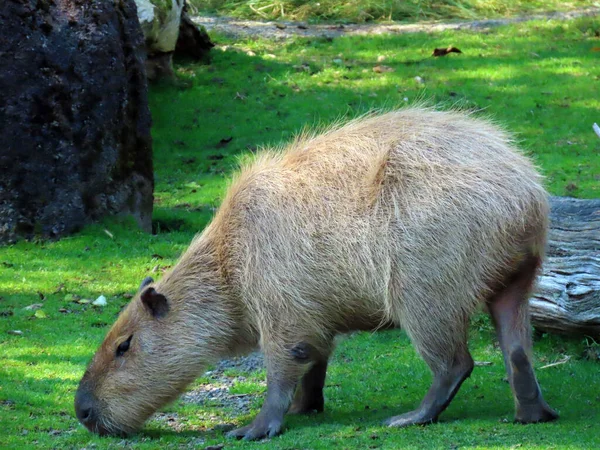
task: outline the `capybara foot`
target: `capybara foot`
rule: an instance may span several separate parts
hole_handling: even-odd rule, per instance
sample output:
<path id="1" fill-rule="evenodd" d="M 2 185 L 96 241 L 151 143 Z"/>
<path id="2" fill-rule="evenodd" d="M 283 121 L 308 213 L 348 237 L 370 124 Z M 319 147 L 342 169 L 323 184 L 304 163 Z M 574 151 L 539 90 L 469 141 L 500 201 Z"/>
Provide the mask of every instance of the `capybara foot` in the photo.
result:
<path id="1" fill-rule="evenodd" d="M 280 433 L 282 428 L 282 421 L 278 420 L 264 420 L 261 418 L 257 418 L 252 424 L 228 432 L 226 436 L 230 438 L 249 440 L 255 440 L 274 437 Z"/>
<path id="2" fill-rule="evenodd" d="M 515 418 L 515 422 L 524 424 L 553 421 L 559 418 L 559 415 L 543 401 L 532 405 L 518 405 L 517 412 Z"/>
<path id="3" fill-rule="evenodd" d="M 384 421 L 384 425 L 391 427 L 404 427 L 412 425 L 424 425 L 428 424 L 433 423 L 436 419 L 423 414 L 423 412 L 419 410 L 415 410 L 401 415 L 392 417 Z"/>

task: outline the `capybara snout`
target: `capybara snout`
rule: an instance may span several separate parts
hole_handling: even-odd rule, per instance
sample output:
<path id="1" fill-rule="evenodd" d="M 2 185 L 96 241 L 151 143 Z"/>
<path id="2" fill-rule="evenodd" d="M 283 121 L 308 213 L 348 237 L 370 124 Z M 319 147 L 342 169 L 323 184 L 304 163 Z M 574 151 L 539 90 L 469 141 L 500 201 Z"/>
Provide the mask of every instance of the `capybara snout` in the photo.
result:
<path id="1" fill-rule="evenodd" d="M 469 317 L 485 305 L 494 321 L 506 363 L 519 422 L 553 421 L 557 416 L 543 398 L 529 358 L 531 345 L 528 317 L 528 298 L 544 255 L 548 215 L 547 195 L 531 162 L 519 152 L 506 133 L 490 123 L 462 113 L 410 108 L 359 119 L 316 135 L 303 135 L 283 150 L 263 151 L 237 174 L 212 222 L 197 236 L 175 266 L 158 281 L 146 279 L 134 299 L 120 315 L 89 365 L 76 398 L 77 418 L 94 432 L 117 433 L 136 431 L 153 412 L 176 397 L 210 364 L 220 359 L 259 348 L 264 352 L 267 370 L 267 394 L 261 410 L 253 422 L 228 434 L 233 438 L 258 439 L 280 433 L 286 413 L 322 412 L 327 367 L 336 335 L 353 330 L 375 330 L 397 326 L 403 328 L 433 373 L 433 384 L 417 409 L 390 418 L 386 423 L 395 427 L 435 422 L 474 368 L 467 344 Z"/>

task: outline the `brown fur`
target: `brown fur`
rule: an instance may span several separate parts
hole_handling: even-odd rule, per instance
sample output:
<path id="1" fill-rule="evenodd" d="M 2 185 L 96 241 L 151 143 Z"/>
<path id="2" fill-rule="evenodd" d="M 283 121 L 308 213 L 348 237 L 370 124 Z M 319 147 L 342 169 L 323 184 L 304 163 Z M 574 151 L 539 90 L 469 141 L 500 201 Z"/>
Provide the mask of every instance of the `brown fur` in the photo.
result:
<path id="1" fill-rule="evenodd" d="M 212 223 L 192 243 L 173 270 L 152 286 L 169 300 L 170 312 L 162 319 L 151 318 L 138 298 L 134 299 L 110 331 L 81 382 L 100 405 L 101 426 L 108 432 L 134 431 L 159 407 L 177 396 L 210 362 L 260 346 L 265 351 L 269 381 L 283 379 L 298 380 L 312 366 L 294 360 L 292 348 L 300 343 L 311 349 L 311 358 L 323 368 L 315 385 L 321 386 L 334 335 L 354 329 L 372 330 L 391 325 L 403 327 L 434 373 L 457 373 L 458 379 L 470 373 L 466 338 L 468 318 L 515 272 L 526 257 L 541 258 L 545 242 L 548 208 L 546 194 L 531 163 L 515 149 L 506 133 L 489 123 L 461 113 L 412 108 L 359 119 L 316 136 L 302 136 L 284 150 L 264 151 L 238 173 Z M 133 333 L 131 349 L 122 359 L 114 358 L 115 347 Z M 279 400 L 286 411 L 290 400 L 285 392 Z M 463 369 L 456 369 L 457 354 L 466 361 Z M 525 316 L 518 323 L 526 328 Z"/>

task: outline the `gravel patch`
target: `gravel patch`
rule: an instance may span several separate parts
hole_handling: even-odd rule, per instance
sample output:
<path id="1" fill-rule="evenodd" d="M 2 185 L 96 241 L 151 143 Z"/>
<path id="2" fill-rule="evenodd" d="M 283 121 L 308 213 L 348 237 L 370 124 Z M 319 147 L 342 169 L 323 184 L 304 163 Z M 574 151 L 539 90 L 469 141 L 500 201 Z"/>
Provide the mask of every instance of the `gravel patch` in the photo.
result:
<path id="1" fill-rule="evenodd" d="M 346 35 L 366 35 L 397 34 L 421 32 L 430 32 L 467 29 L 484 30 L 504 25 L 535 20 L 568 20 L 581 17 L 590 17 L 600 15 L 600 8 L 593 7 L 566 12 L 552 12 L 505 19 L 467 21 L 448 23 L 387 24 L 311 25 L 299 22 L 279 21 L 261 21 L 243 20 L 227 17 L 195 16 L 191 18 L 196 24 L 204 26 L 208 31 L 215 31 L 235 38 L 248 37 L 258 37 L 282 40 L 295 36 L 333 38 Z"/>
<path id="2" fill-rule="evenodd" d="M 247 414 L 250 410 L 252 405 L 257 396 L 256 394 L 233 394 L 229 391 L 237 383 L 246 381 L 249 377 L 264 368 L 264 362 L 262 354 L 258 353 L 253 353 L 247 356 L 234 358 L 229 360 L 224 360 L 218 363 L 213 371 L 206 372 L 205 376 L 209 376 L 210 382 L 184 394 L 181 398 L 185 402 L 196 404 L 200 406 L 204 406 L 208 405 L 213 406 L 225 407 L 233 411 L 233 416 Z M 232 376 L 226 376 L 225 371 L 234 370 L 240 375 Z M 266 380 L 262 384 L 266 386 Z"/>

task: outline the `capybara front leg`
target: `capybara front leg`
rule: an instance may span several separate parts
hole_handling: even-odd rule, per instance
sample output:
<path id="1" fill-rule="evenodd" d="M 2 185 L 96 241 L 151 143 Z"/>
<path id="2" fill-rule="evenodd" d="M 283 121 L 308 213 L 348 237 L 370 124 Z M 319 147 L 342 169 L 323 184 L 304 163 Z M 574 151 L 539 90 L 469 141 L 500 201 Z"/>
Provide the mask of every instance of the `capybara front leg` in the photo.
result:
<path id="1" fill-rule="evenodd" d="M 473 368 L 473 360 L 467 351 L 461 357 L 456 359 L 450 368 L 446 370 L 436 370 L 433 366 L 434 372 L 434 380 L 429 390 L 420 405 L 416 410 L 397 416 L 391 418 L 385 421 L 386 426 L 401 427 L 418 424 L 427 424 L 435 422 L 439 416 L 446 408 L 459 389 L 462 383 L 470 374 Z"/>
<path id="2" fill-rule="evenodd" d="M 267 392 L 265 400 L 259 413 L 250 425 L 229 432 L 227 437 L 249 440 L 255 440 L 274 436 L 280 433 L 283 425 L 284 417 L 290 407 L 298 381 L 306 370 L 306 363 L 297 362 L 290 354 L 281 354 L 281 347 L 272 350 L 264 349 L 267 368 Z"/>
<path id="3" fill-rule="evenodd" d="M 530 257 L 523 262 L 515 274 L 507 280 L 505 286 L 490 299 L 488 306 L 495 325 L 503 353 L 508 376 L 515 400 L 516 410 L 515 421 L 522 423 L 529 423 L 551 421 L 557 419 L 558 415 L 544 400 L 528 355 L 531 348 L 531 344 L 529 324 L 528 301 L 529 292 L 534 281 L 539 260 L 535 257 Z"/>
<path id="4" fill-rule="evenodd" d="M 240 439 L 253 440 L 273 437 L 280 433 L 282 428 L 285 414 L 289 408 L 294 394 L 296 380 L 283 379 L 277 376 L 271 376 L 267 373 L 267 393 L 265 401 L 259 413 L 250 425 L 234 430 L 228 433 L 228 437 L 232 437 Z"/>
<path id="5" fill-rule="evenodd" d="M 289 412 L 291 414 L 306 414 L 314 412 L 322 412 L 324 409 L 324 399 L 323 390 L 326 376 L 327 366 L 327 361 L 317 361 L 308 372 L 303 377 Z"/>

